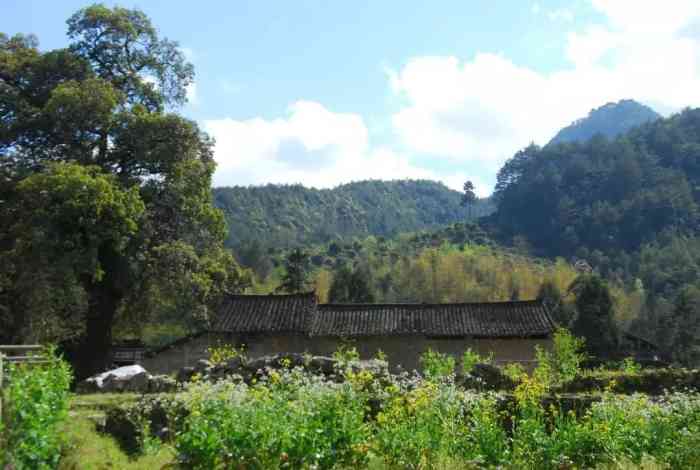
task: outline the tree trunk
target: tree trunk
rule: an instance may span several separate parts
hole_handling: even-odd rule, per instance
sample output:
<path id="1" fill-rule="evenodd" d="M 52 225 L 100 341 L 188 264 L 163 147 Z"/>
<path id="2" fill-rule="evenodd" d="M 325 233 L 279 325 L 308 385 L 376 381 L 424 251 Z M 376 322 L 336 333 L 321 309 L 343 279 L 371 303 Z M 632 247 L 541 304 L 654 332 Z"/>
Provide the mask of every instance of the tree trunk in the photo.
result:
<path id="1" fill-rule="evenodd" d="M 87 314 L 85 335 L 76 365 L 76 379 L 80 380 L 108 369 L 111 365 L 112 326 L 120 300 L 119 296 L 101 283 L 94 286 L 90 293 L 90 303 Z"/>
<path id="2" fill-rule="evenodd" d="M 85 334 L 75 366 L 76 379 L 80 380 L 96 373 L 105 371 L 111 364 L 112 329 L 118 308 L 124 296 L 124 280 L 127 276 L 124 260 L 120 255 L 109 246 L 103 246 L 99 251 L 98 259 L 104 272 L 103 278 L 96 282 L 91 276 L 83 281 L 89 297 L 89 304 L 87 313 Z"/>

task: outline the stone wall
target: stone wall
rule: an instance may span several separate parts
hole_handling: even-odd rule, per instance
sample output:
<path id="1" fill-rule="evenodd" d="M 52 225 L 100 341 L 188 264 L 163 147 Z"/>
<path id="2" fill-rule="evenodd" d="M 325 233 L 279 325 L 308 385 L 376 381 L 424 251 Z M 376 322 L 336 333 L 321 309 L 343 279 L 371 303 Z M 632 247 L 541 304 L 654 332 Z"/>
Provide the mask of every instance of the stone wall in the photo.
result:
<path id="1" fill-rule="evenodd" d="M 148 372 L 159 374 L 175 372 L 185 366 L 192 366 L 199 360 L 207 357 L 206 348 L 223 343 L 232 344 L 236 346 L 245 345 L 249 358 L 285 352 L 306 353 L 323 356 L 330 356 L 342 344 L 357 348 L 362 359 L 374 357 L 380 348 L 386 355 L 393 370 L 400 364 L 406 370 L 420 369 L 419 356 L 429 348 L 454 355 L 459 361 L 463 352 L 468 348 L 485 355 L 493 352 L 496 363 L 518 362 L 529 369 L 534 364 L 536 344 L 546 349 L 551 348 L 551 339 L 458 339 L 452 338 L 436 339 L 419 336 L 367 337 L 350 340 L 343 340 L 333 337 L 317 337 L 311 338 L 301 335 L 283 335 L 237 336 L 209 333 L 180 342 L 150 357 L 145 358 L 141 363 Z"/>

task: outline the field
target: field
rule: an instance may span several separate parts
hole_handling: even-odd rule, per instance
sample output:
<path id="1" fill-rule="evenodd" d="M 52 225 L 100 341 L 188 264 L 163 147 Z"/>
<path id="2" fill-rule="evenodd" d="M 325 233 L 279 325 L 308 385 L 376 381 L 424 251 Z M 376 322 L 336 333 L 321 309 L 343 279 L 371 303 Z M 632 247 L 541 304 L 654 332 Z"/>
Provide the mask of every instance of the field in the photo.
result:
<path id="1" fill-rule="evenodd" d="M 15 404 L 6 410 L 0 461 L 14 469 L 154 469 L 163 468 L 210 469 L 449 469 L 501 468 L 506 469 L 633 469 L 700 468 L 700 396 L 696 388 L 700 370 L 645 371 L 629 360 L 616 370 L 579 370 L 572 337 L 558 336 L 565 340 L 551 353 L 540 352 L 538 368 L 528 374 L 514 366 L 501 369 L 481 363 L 486 359 L 467 352 L 458 371 L 452 358 L 432 351 L 424 355 L 422 374 L 390 374 L 379 359 L 364 364 L 348 351 L 338 355 L 336 369 L 329 375 L 314 373 L 283 358 L 248 377 L 232 375 L 214 380 L 204 374 L 183 385 L 176 393 L 141 395 L 131 393 L 72 395 L 67 391 L 69 369 L 57 359 L 54 367 L 13 369 L 5 395 Z M 648 394 L 633 391 L 633 384 Z M 668 383 L 668 391 L 658 385 Z"/>

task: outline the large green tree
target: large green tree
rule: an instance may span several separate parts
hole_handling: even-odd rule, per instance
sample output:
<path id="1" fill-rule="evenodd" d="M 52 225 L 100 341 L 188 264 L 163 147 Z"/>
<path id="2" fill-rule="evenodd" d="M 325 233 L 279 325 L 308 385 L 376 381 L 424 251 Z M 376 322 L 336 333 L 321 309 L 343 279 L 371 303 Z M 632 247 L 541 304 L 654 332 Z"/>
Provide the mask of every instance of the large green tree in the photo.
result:
<path id="1" fill-rule="evenodd" d="M 284 261 L 284 265 L 285 271 L 277 290 L 281 292 L 292 293 L 299 293 L 304 292 L 310 288 L 309 284 L 310 268 L 311 270 L 309 254 L 305 251 L 298 248 L 290 252 Z"/>
<path id="2" fill-rule="evenodd" d="M 335 271 L 333 275 L 333 279 L 329 291 L 329 302 L 334 303 L 371 303 L 375 301 L 375 297 L 370 284 L 371 278 L 369 269 L 361 267 L 357 267 L 353 269 L 344 264 Z"/>
<path id="3" fill-rule="evenodd" d="M 582 274 L 572 283 L 571 290 L 576 296 L 575 304 L 577 312 L 577 316 L 573 324 L 572 330 L 577 336 L 586 338 L 586 346 L 590 353 L 599 357 L 604 357 L 615 350 L 617 346 L 617 332 L 613 317 L 613 300 L 607 283 L 597 275 L 589 274 Z"/>
<path id="4" fill-rule="evenodd" d="M 148 18 L 141 11 L 95 5 L 82 9 L 68 20 L 69 48 L 42 52 L 34 36 L 0 36 L 0 180 L 0 257 L 0 314 L 12 320 L 12 332 L 0 333 L 7 340 L 46 339 L 32 324 L 52 313 L 41 308 L 50 303 L 56 311 L 79 313 L 83 335 L 79 373 L 85 374 L 106 366 L 113 325 L 122 317 L 142 322 L 150 314 L 207 318 L 223 292 L 240 288 L 245 282 L 245 276 L 222 246 L 226 228 L 221 213 L 212 206 L 210 186 L 214 165 L 211 140 L 194 123 L 173 112 L 186 98 L 186 90 L 193 80 L 193 71 L 176 43 L 160 37 Z M 58 300 L 56 291 L 71 293 Z"/>

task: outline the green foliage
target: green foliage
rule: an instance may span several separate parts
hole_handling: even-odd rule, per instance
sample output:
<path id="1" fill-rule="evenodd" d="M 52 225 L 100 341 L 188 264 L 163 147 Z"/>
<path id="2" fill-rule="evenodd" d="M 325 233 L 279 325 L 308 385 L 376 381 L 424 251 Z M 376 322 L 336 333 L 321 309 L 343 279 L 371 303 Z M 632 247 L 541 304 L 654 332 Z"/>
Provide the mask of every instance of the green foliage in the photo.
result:
<path id="1" fill-rule="evenodd" d="M 462 356 L 462 373 L 467 374 L 471 373 L 474 368 L 476 364 L 487 364 L 493 362 L 493 352 L 490 353 L 489 356 L 481 356 L 479 353 L 468 348 L 469 349 L 465 350 Z"/>
<path id="2" fill-rule="evenodd" d="M 566 400 L 548 394 L 549 386 L 539 374 L 523 375 L 512 399 L 496 394 L 465 391 L 448 379 L 439 381 L 400 376 L 351 375 L 343 384 L 307 374 L 300 369 L 279 369 L 249 386 L 225 379 L 214 383 L 189 384 L 176 396 L 141 401 L 130 408 L 134 423 L 151 420 L 151 429 L 169 428 L 180 464 L 189 468 L 382 468 L 545 468 L 611 468 L 620 461 L 633 465 L 652 462 L 677 468 L 696 468 L 699 462 L 700 398 L 697 394 L 669 394 L 652 399 L 641 395 L 619 396 L 607 392 L 597 399 L 578 398 L 583 406 L 569 410 Z"/>
<path id="3" fill-rule="evenodd" d="M 221 365 L 232 359 L 239 357 L 246 357 L 243 348 L 239 349 L 236 348 L 230 344 L 220 344 L 216 346 L 207 348 L 208 360 L 214 365 Z"/>
<path id="4" fill-rule="evenodd" d="M 438 380 L 454 374 L 455 370 L 455 361 L 454 357 L 448 354 L 433 350 L 430 348 L 420 355 L 420 362 L 423 369 L 423 373 L 425 377 L 431 380 Z"/>
<path id="5" fill-rule="evenodd" d="M 553 348 L 551 353 L 546 355 L 550 362 L 556 384 L 564 384 L 569 382 L 581 373 L 581 364 L 586 359 L 586 355 L 583 351 L 585 346 L 585 341 L 572 335 L 567 329 L 560 328 L 555 331 L 553 338 Z"/>
<path id="6" fill-rule="evenodd" d="M 337 361 L 344 365 L 353 362 L 360 360 L 360 355 L 355 346 L 343 345 L 341 344 L 333 354 L 333 358 Z"/>
<path id="7" fill-rule="evenodd" d="M 613 319 L 613 300 L 607 283 L 599 277 L 594 275 L 581 275 L 572 284 L 570 289 L 576 296 L 576 307 L 578 315 L 572 327 L 573 332 L 577 335 L 585 338 L 588 351 L 595 355 L 603 356 L 616 348 L 617 344 L 616 326 Z"/>
<path id="8" fill-rule="evenodd" d="M 622 100 L 617 103 L 609 103 L 599 108 L 592 110 L 586 118 L 578 120 L 558 132 L 548 145 L 570 142 L 582 142 L 588 140 L 598 134 L 613 138 L 645 123 L 659 119 L 661 116 L 650 108 L 633 100 Z"/>
<path id="9" fill-rule="evenodd" d="M 284 262 L 284 274 L 277 290 L 282 292 L 293 293 L 307 292 L 308 288 L 310 271 L 309 256 L 304 250 L 296 249 L 289 253 Z"/>
<path id="10" fill-rule="evenodd" d="M 633 358 L 627 357 L 621 361 L 620 366 L 620 370 L 626 374 L 634 375 L 639 374 L 642 370 L 641 365 L 636 362 Z"/>
<path id="11" fill-rule="evenodd" d="M 411 232 L 463 221 L 468 217 L 470 210 L 474 218 L 490 213 L 492 209 L 489 200 L 477 200 L 469 211 L 461 206 L 461 194 L 446 187 L 441 183 L 423 180 L 405 181 L 367 181 L 345 184 L 332 189 L 317 190 L 297 185 L 269 185 L 257 187 L 214 188 L 215 204 L 224 211 L 229 227 L 228 245 L 235 248 L 255 240 L 261 241 L 263 245 L 273 247 L 293 247 L 315 243 L 325 243 L 335 241 L 352 241 L 352 237 L 365 237 L 369 235 L 388 237 L 403 232 Z"/>
<path id="12" fill-rule="evenodd" d="M 0 424 L 0 465 L 19 470 L 35 470 L 56 468 L 61 455 L 61 449 L 64 443 L 59 432 L 59 427 L 68 416 L 69 387 L 72 380 L 71 369 L 67 363 L 55 355 L 51 349 L 42 354 L 49 364 L 7 364 L 5 380 L 7 384 L 3 392 L 3 420 Z"/>
<path id="13" fill-rule="evenodd" d="M 194 73 L 175 42 L 160 37 L 148 18 L 140 11 L 96 4 L 80 10 L 68 20 L 69 48 L 43 52 L 34 37 L 0 35 L 1 99 L 4 119 L 0 123 L 0 245 L 0 316 L 5 326 L 0 333 L 0 339 L 11 342 L 71 339 L 82 334 L 80 361 L 76 373 L 82 377 L 106 366 L 113 328 L 138 331 L 145 321 L 171 321 L 192 330 L 200 328 L 226 291 L 237 291 L 248 285 L 247 278 L 223 246 L 226 230 L 223 214 L 212 206 L 211 177 L 215 167 L 212 153 L 213 143 L 194 123 L 166 110 L 183 103 Z"/>
<path id="14" fill-rule="evenodd" d="M 367 450 L 365 444 L 369 429 L 364 422 L 365 400 L 348 384 L 337 387 L 320 387 L 312 383 L 284 384 L 261 385 L 247 390 L 244 385 L 234 388 L 227 397 L 205 396 L 193 403 L 191 413 L 186 420 L 182 431 L 177 434 L 175 444 L 182 464 L 189 468 L 200 469 L 228 468 L 242 466 L 255 469 L 296 468 L 332 468 L 337 465 L 360 466 L 366 463 Z"/>
<path id="15" fill-rule="evenodd" d="M 372 303 L 375 298 L 370 286 L 371 280 L 368 269 L 357 268 L 352 271 L 348 266 L 344 265 L 333 273 L 333 280 L 330 286 L 328 301 L 331 303 Z"/>
<path id="16" fill-rule="evenodd" d="M 519 383 L 524 375 L 526 374 L 524 367 L 519 363 L 506 363 L 502 368 L 503 373 L 510 379 L 515 383 Z"/>

